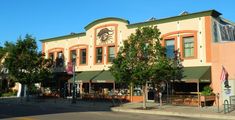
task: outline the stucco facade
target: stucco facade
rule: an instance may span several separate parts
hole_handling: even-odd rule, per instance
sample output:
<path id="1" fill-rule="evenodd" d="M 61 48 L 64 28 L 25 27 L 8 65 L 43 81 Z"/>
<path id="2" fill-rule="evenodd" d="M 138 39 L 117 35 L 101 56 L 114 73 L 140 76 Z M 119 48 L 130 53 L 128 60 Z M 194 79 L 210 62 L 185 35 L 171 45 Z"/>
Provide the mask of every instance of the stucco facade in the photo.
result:
<path id="1" fill-rule="evenodd" d="M 63 51 L 65 58 L 66 63 L 69 62 L 69 51 L 72 49 L 76 49 L 75 46 L 80 47 L 86 47 L 88 50 L 88 64 L 85 66 L 79 66 L 79 71 L 90 70 L 97 70 L 108 69 L 109 63 L 107 63 L 106 58 L 107 50 L 106 52 L 107 46 L 115 45 L 115 53 L 117 52 L 119 47 L 122 45 L 123 41 L 127 39 L 130 34 L 135 32 L 136 27 L 132 28 L 130 23 L 121 21 L 115 21 L 116 18 L 104 18 L 102 23 L 95 24 L 95 20 L 93 26 L 86 30 L 86 32 L 80 35 L 68 35 L 68 38 L 53 38 L 52 40 L 48 39 L 42 40 L 43 46 L 43 52 L 46 53 L 46 57 L 48 57 L 49 53 L 54 52 Z M 159 28 L 162 35 L 161 36 L 163 39 L 172 38 L 174 37 L 176 42 L 176 49 L 182 50 L 182 37 L 187 36 L 193 36 L 196 38 L 195 45 L 195 51 L 196 57 L 189 59 L 184 59 L 183 64 L 185 66 L 206 66 L 211 65 L 211 61 L 206 59 L 208 59 L 206 54 L 208 45 L 206 44 L 207 36 L 206 32 L 208 31 L 206 22 L 213 16 L 204 16 L 183 20 L 178 20 L 170 22 L 155 24 L 151 24 Z M 96 40 L 95 34 L 98 29 L 105 28 L 108 27 L 115 27 L 115 35 L 114 39 L 111 43 L 99 45 L 99 41 Z M 100 65 L 94 63 L 94 49 L 98 46 L 102 46 L 104 50 L 104 59 L 103 64 L 98 64 Z"/>
<path id="2" fill-rule="evenodd" d="M 220 44 L 221 43 L 215 43 L 215 38 L 213 33 L 215 33 L 212 28 L 214 24 L 213 21 L 219 19 L 220 13 L 214 10 L 209 10 L 196 13 L 189 14 L 176 16 L 167 18 L 131 24 L 128 20 L 118 18 L 114 18 L 110 17 L 96 20 L 85 26 L 85 33 L 72 33 L 68 35 L 52 38 L 41 40 L 42 44 L 42 50 L 48 59 L 50 54 L 54 54 L 54 59 L 58 56 L 57 52 L 62 52 L 65 60 L 65 65 L 71 61 L 71 51 L 75 49 L 77 54 L 76 67 L 76 71 L 95 71 L 108 70 L 111 65 L 111 62 L 109 62 L 110 50 L 114 50 L 114 55 L 116 55 L 119 49 L 123 44 L 123 41 L 128 39 L 128 36 L 135 32 L 138 27 L 149 26 L 157 26 L 161 33 L 162 45 L 165 46 L 167 40 L 174 40 L 174 49 L 178 50 L 181 54 L 182 62 L 184 67 L 192 67 L 207 66 L 211 67 L 211 71 L 210 76 L 211 85 L 215 93 L 222 93 L 221 88 L 221 82 L 218 82 L 220 77 L 221 69 L 221 64 L 227 67 L 228 71 L 234 71 L 232 61 L 235 59 L 229 54 L 233 49 L 235 44 L 232 42 Z M 193 43 L 191 47 L 193 49 L 192 56 L 188 57 L 185 57 L 184 50 L 185 48 L 184 43 L 184 39 L 189 37 L 193 37 Z M 86 60 L 85 64 L 81 64 L 81 50 L 85 48 L 86 54 Z M 102 30 L 107 30 L 106 32 L 107 36 L 102 36 L 101 33 Z M 228 79 L 235 80 L 234 75 L 232 72 Z M 97 53 L 98 48 L 103 52 Z M 227 53 L 225 54 L 218 54 L 216 53 Z"/>

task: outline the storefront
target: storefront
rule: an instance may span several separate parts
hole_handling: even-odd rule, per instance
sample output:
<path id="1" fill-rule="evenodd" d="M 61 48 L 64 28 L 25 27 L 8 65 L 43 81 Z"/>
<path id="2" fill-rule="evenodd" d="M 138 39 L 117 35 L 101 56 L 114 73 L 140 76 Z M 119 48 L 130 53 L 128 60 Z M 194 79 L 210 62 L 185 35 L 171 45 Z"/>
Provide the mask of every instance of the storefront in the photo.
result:
<path id="1" fill-rule="evenodd" d="M 151 20 L 138 23 L 131 23 L 127 20 L 124 19 L 111 17 L 95 20 L 84 27 L 85 31 L 80 33 L 72 33 L 67 35 L 41 40 L 42 44 L 42 50 L 45 54 L 47 58 L 51 58 L 55 61 L 57 57 L 64 60 L 63 66 L 67 66 L 68 62 L 75 62 L 75 68 L 76 74 L 75 81 L 80 94 L 89 94 L 94 93 L 109 94 L 116 93 L 124 96 L 131 101 L 142 101 L 141 86 L 134 86 L 126 85 L 123 91 L 117 83 L 115 85 L 114 79 L 115 80 L 109 71 L 109 68 L 112 64 L 112 60 L 114 59 L 123 43 L 137 28 L 145 26 L 157 26 L 161 33 L 162 45 L 165 46 L 168 52 L 166 53 L 168 57 L 172 56 L 174 50 L 179 50 L 184 68 L 184 77 L 181 81 L 173 80 L 164 83 L 163 97 L 166 96 L 172 101 L 174 100 L 169 98 L 169 96 L 174 93 L 187 93 L 188 96 L 194 94 L 193 99 L 179 99 L 181 103 L 187 101 L 188 105 L 192 103 L 189 101 L 195 101 L 196 105 L 200 104 L 199 94 L 204 86 L 210 85 L 215 93 L 222 93 L 221 82 L 219 82 L 222 63 L 225 64 L 229 72 L 233 70 L 230 66 L 234 60 L 232 56 L 228 54 L 228 55 L 217 54 L 219 50 L 229 53 L 224 47 L 222 50 L 223 43 L 229 40 L 230 42 L 234 41 L 234 24 L 221 18 L 221 13 L 213 10 L 199 12 L 180 15 L 162 19 Z M 154 92 L 155 91 L 153 86 L 149 85 L 148 99 L 153 100 L 156 95 Z M 71 83 L 73 83 L 73 79 L 71 77 L 66 86 L 70 89 Z M 218 58 L 223 58 L 224 55 L 227 59 L 232 61 L 221 60 Z M 229 79 L 234 79 L 233 74 L 230 74 Z M 234 45 L 228 43 L 231 48 L 230 54 Z M 216 42 L 222 45 L 215 45 Z"/>

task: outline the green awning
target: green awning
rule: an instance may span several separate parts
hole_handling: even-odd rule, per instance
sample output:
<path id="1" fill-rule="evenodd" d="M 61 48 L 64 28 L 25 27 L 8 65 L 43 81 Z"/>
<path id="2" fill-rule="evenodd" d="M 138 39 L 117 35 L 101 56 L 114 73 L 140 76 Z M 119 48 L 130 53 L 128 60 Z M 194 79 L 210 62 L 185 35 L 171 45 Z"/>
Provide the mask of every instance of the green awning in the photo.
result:
<path id="1" fill-rule="evenodd" d="M 110 72 L 111 71 L 81 71 L 83 72 L 76 73 L 75 80 L 77 82 L 81 82 L 86 83 L 90 82 L 97 83 L 112 83 L 114 82 L 114 78 Z M 70 78 L 69 81 L 71 82 L 73 79 L 74 78 Z"/>
<path id="2" fill-rule="evenodd" d="M 189 82 L 210 82 L 211 80 L 211 67 L 209 66 L 201 66 L 197 67 L 184 67 L 183 70 L 183 76 L 182 81 Z"/>
<path id="3" fill-rule="evenodd" d="M 200 66 L 198 67 L 184 67 L 183 70 L 183 76 L 182 81 L 189 82 L 204 82 L 209 83 L 211 80 L 211 67 L 209 66 Z M 75 80 L 77 82 L 81 82 L 86 83 L 90 82 L 97 83 L 110 83 L 114 82 L 114 78 L 115 79 L 112 75 L 110 71 L 81 71 L 83 72 L 76 73 Z M 72 82 L 73 80 L 73 78 L 71 78 L 70 77 L 69 82 Z"/>

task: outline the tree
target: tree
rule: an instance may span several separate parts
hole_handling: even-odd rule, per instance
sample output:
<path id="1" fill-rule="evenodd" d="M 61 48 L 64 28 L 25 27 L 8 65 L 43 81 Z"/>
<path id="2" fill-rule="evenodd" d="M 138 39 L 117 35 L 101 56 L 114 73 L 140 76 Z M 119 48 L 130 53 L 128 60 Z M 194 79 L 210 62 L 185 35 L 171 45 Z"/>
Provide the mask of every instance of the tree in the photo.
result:
<path id="1" fill-rule="evenodd" d="M 5 52 L 2 46 L 0 46 L 0 60 L 5 54 Z"/>
<path id="2" fill-rule="evenodd" d="M 146 109 L 146 104 L 147 84 L 148 82 L 159 83 L 163 81 L 172 79 L 173 77 L 173 71 L 177 71 L 178 70 L 173 68 L 173 67 L 175 59 L 171 59 L 166 57 L 165 52 L 166 49 L 161 45 L 160 33 L 158 28 L 156 27 L 144 27 L 142 28 L 138 28 L 135 33 L 130 35 L 128 39 L 124 41 L 124 46 L 120 48 L 120 49 L 116 58 L 114 59 L 113 64 L 110 69 L 110 70 L 112 74 L 115 78 L 116 82 L 123 82 L 129 84 L 140 85 L 142 86 L 143 102 L 143 109 Z"/>
<path id="3" fill-rule="evenodd" d="M 8 71 L 4 65 L 3 64 L 5 61 L 5 59 L 7 55 L 7 49 L 10 49 L 12 46 L 13 45 L 8 42 L 6 42 L 5 45 L 5 47 L 2 47 L 1 45 L 0 50 L 0 75 L 2 79 L 0 81 L 0 91 L 2 90 L 4 92 L 9 91 L 9 89 L 13 84 L 14 86 L 15 82 L 7 77 Z"/>
<path id="4" fill-rule="evenodd" d="M 30 91 L 30 90 L 34 85 L 34 83 L 39 83 L 47 78 L 51 74 L 50 69 L 51 63 L 49 60 L 45 59 L 42 53 L 37 51 L 37 45 L 35 40 L 32 36 L 28 35 L 26 35 L 24 39 L 20 38 L 19 38 L 15 44 L 6 42 L 5 45 L 5 50 L 7 51 L 7 55 L 5 59 L 4 66 L 8 69 L 9 73 L 9 77 L 15 81 L 27 86 L 28 90 Z"/>

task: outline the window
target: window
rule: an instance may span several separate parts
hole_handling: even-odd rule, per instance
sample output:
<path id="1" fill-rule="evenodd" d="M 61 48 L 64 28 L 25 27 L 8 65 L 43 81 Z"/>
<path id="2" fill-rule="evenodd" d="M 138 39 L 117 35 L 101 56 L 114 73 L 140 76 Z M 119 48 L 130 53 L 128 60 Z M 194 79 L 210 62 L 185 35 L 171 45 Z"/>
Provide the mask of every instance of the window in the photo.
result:
<path id="1" fill-rule="evenodd" d="M 113 46 L 109 46 L 108 49 L 108 62 L 113 62 L 113 61 L 115 57 L 115 47 Z"/>
<path id="2" fill-rule="evenodd" d="M 58 57 L 59 58 L 63 58 L 63 52 L 61 51 L 57 53 Z"/>
<path id="3" fill-rule="evenodd" d="M 175 46 L 174 41 L 175 43 L 174 39 L 170 39 L 165 41 L 166 52 L 166 56 L 169 58 L 174 58 L 174 54 Z"/>
<path id="4" fill-rule="evenodd" d="M 62 67 L 64 65 L 64 61 L 63 52 L 61 51 L 57 53 L 56 65 L 59 67 Z"/>
<path id="5" fill-rule="evenodd" d="M 54 60 L 54 53 L 49 53 L 49 59 Z"/>
<path id="6" fill-rule="evenodd" d="M 76 50 L 71 50 L 70 53 L 70 61 L 73 63 L 77 63 L 76 62 L 77 55 Z M 76 65 L 77 64 L 75 64 L 75 65 Z"/>
<path id="7" fill-rule="evenodd" d="M 183 40 L 183 45 L 184 53 L 183 54 L 185 58 L 190 57 L 194 57 L 194 37 L 184 37 Z"/>
<path id="8" fill-rule="evenodd" d="M 80 52 L 80 64 L 86 64 L 86 49 L 81 49 Z"/>
<path id="9" fill-rule="evenodd" d="M 97 49 L 96 47 L 96 63 L 102 63 L 102 54 L 103 50 L 102 52 L 102 47 L 98 47 Z"/>

